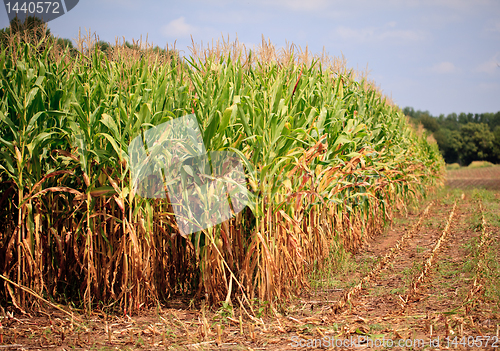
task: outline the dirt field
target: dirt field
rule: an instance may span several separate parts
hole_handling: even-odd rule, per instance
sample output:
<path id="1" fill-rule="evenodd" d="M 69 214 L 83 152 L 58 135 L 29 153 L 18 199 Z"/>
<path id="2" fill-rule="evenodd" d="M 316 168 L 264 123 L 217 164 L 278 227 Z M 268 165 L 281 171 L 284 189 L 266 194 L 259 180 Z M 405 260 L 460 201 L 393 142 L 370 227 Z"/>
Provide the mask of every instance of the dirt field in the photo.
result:
<path id="1" fill-rule="evenodd" d="M 80 316 L 73 319 L 57 310 L 36 315 L 22 315 L 15 312 L 2 320 L 0 350 L 264 350 L 325 349 L 337 345 L 339 349 L 374 350 L 471 349 L 500 350 L 500 192 L 496 190 L 456 189 L 447 188 L 407 214 L 395 218 L 384 234 L 371 241 L 360 254 L 340 256 L 321 273 L 313 278 L 311 292 L 283 306 L 277 306 L 274 314 L 263 314 L 263 305 L 256 304 L 252 311 L 235 306 L 212 311 L 186 301 L 173 302 L 169 307 L 144 311 L 140 316 L 107 316 L 97 313 L 89 317 Z"/>
<path id="2" fill-rule="evenodd" d="M 469 188 L 480 187 L 495 190 L 500 190 L 500 165 L 496 165 L 496 166 L 480 168 L 465 168 L 448 171 L 447 178 L 447 186 L 454 188 Z"/>

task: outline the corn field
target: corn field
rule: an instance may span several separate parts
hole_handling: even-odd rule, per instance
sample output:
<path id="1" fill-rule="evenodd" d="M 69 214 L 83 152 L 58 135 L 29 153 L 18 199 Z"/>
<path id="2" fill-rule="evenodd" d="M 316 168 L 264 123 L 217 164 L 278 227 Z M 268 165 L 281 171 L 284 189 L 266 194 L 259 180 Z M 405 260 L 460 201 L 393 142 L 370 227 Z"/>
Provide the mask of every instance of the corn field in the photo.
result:
<path id="1" fill-rule="evenodd" d="M 443 184 L 443 162 L 436 145 L 427 141 L 425 134 L 411 129 L 404 115 L 371 83 L 346 68 L 342 60 L 316 56 L 292 46 L 279 51 L 266 41 L 253 52 L 239 44 L 224 41 L 205 48 L 194 45 L 188 58 L 168 57 L 116 45 L 107 55 L 81 42 L 79 55 L 73 55 L 53 45 L 17 42 L 0 52 L 0 243 L 0 299 L 25 310 L 41 304 L 35 294 L 90 310 L 101 306 L 131 313 L 179 295 L 206 298 L 212 303 L 239 301 L 248 305 L 254 298 L 272 303 L 288 298 L 309 287 L 308 277 L 334 251 L 342 247 L 355 252 L 366 239 L 379 233 L 395 212 L 422 198 L 430 189 Z M 129 142 L 154 126 L 191 114 L 196 116 L 207 151 L 229 151 L 239 156 L 244 164 L 251 201 L 245 209 L 221 224 L 185 236 L 179 231 L 169 199 L 149 199 L 138 196 L 132 187 Z"/>

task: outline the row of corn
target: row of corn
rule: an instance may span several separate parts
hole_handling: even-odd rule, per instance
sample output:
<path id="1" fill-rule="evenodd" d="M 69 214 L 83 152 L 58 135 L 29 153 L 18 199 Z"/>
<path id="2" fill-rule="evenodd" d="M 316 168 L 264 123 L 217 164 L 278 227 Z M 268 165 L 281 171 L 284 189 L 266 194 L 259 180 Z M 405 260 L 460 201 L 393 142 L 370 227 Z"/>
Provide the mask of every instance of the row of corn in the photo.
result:
<path id="1" fill-rule="evenodd" d="M 308 274 L 321 266 L 335 240 L 351 251 L 356 250 L 365 238 L 380 231 L 395 209 L 421 198 L 429 188 L 442 183 L 443 162 L 436 146 L 408 126 L 405 116 L 374 87 L 343 67 L 335 67 L 320 59 L 301 58 L 292 50 L 281 56 L 267 44 L 254 52 L 205 49 L 183 59 L 168 61 L 152 54 L 144 56 L 117 46 L 107 56 L 95 49 L 73 56 L 52 45 L 16 43 L 0 53 L 0 275 L 38 294 L 80 304 L 89 310 L 98 306 L 130 312 L 177 295 L 205 297 L 214 302 L 239 300 L 248 304 L 255 298 L 272 303 L 308 287 Z M 179 230 L 168 198 L 143 198 L 133 189 L 129 143 L 155 126 L 194 113 L 207 151 L 227 151 L 238 156 L 244 165 L 250 199 L 247 207 L 223 223 L 184 236 Z M 0 296 L 20 308 L 34 307 L 40 301 L 3 279 Z"/>

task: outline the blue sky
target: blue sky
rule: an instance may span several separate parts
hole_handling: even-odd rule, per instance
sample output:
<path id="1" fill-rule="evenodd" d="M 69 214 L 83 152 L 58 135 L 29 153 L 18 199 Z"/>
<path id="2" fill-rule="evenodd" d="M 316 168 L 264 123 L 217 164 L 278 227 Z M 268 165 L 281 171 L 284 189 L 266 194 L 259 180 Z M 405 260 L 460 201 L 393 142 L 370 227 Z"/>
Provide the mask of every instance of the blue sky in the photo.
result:
<path id="1" fill-rule="evenodd" d="M 318 54 L 324 49 L 332 56 L 345 56 L 348 67 L 364 70 L 368 66 L 372 80 L 401 107 L 410 106 L 422 110 L 428 110 L 434 115 L 462 112 L 500 112 L 500 0 L 356 0 L 352 1 L 304 0 L 255 0 L 251 1 L 207 0 L 164 1 L 156 0 L 81 0 L 73 10 L 48 23 L 52 33 L 63 38 L 76 39 L 79 29 L 95 32 L 100 39 L 114 43 L 117 37 L 129 40 L 143 38 L 161 47 L 176 41 L 176 48 L 188 55 L 192 36 L 196 43 L 206 43 L 228 35 L 230 39 L 237 38 L 249 48 L 262 42 L 262 34 L 279 48 L 291 42 Z M 9 25 L 6 10 L 0 9 L 0 29 Z"/>

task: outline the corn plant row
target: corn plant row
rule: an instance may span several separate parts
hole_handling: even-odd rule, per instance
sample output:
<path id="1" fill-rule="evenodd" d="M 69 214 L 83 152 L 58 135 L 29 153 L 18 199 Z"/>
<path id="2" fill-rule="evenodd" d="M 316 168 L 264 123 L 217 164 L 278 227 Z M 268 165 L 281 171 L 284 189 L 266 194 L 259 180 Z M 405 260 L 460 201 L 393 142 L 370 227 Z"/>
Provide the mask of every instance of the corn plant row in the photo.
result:
<path id="1" fill-rule="evenodd" d="M 420 216 L 418 221 L 413 225 L 411 229 L 406 232 L 396 243 L 372 268 L 369 273 L 364 276 L 359 283 L 354 286 L 344 293 L 340 299 L 338 300 L 333 308 L 333 313 L 338 313 L 342 308 L 351 303 L 352 299 L 358 295 L 362 289 L 363 285 L 369 282 L 385 268 L 401 250 L 405 246 L 406 242 L 412 238 L 417 233 L 421 226 L 422 221 L 427 215 L 434 203 L 430 202 L 426 207 Z"/>
<path id="2" fill-rule="evenodd" d="M 418 293 L 421 284 L 424 280 L 429 274 L 433 264 L 436 256 L 439 252 L 443 243 L 447 238 L 451 222 L 455 214 L 455 209 L 459 199 L 457 199 L 454 203 L 453 207 L 449 215 L 446 225 L 444 229 L 433 248 L 428 258 L 425 260 L 422 271 L 420 273 L 413 281 L 411 285 L 410 290 L 406 295 L 405 298 L 401 298 L 402 302 L 401 305 L 404 309 L 414 295 Z M 464 196 L 462 193 L 462 200 Z"/>
<path id="3" fill-rule="evenodd" d="M 355 251 L 366 237 L 380 231 L 396 206 L 421 199 L 429 188 L 443 184 L 443 162 L 436 145 L 409 127 L 405 116 L 370 83 L 355 80 L 355 72 L 309 60 L 302 61 L 292 52 L 285 57 L 270 53 L 268 44 L 255 53 L 241 53 L 235 57 L 227 53 L 201 52 L 187 59 L 159 58 L 151 54 L 142 56 L 118 45 L 106 56 L 97 49 L 74 56 L 51 45 L 40 46 L 19 42 L 0 53 L 0 274 L 40 295 L 75 301 L 87 310 L 99 306 L 128 313 L 177 295 L 208 296 L 210 302 L 231 301 L 237 295 L 248 303 L 255 298 L 271 302 L 294 295 L 308 286 L 308 273 L 321 267 L 334 240 L 340 240 L 347 249 Z M 207 152 L 226 151 L 238 155 L 244 166 L 251 200 L 246 208 L 221 224 L 186 235 L 180 231 L 169 199 L 138 197 L 131 176 L 130 142 L 156 126 L 187 115 L 195 115 Z M 22 308 L 35 307 L 39 301 L 3 281 L 2 298 Z"/>

